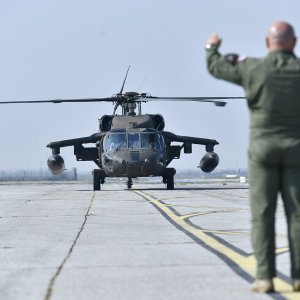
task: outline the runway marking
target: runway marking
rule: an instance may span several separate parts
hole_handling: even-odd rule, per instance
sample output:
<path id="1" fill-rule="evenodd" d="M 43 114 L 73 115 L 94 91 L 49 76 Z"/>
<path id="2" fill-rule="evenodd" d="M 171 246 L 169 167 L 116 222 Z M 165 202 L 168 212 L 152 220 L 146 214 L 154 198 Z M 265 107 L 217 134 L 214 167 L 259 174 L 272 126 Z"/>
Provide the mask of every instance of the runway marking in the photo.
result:
<path id="1" fill-rule="evenodd" d="M 145 199 L 161 212 L 164 217 L 180 230 L 182 231 L 192 238 L 196 242 L 215 254 L 220 258 L 239 275 L 249 282 L 253 281 L 255 277 L 256 263 L 254 255 L 249 255 L 242 252 L 244 251 L 238 249 L 222 240 L 215 237 L 211 234 L 207 234 L 204 230 L 194 225 L 184 216 L 179 215 L 178 212 L 162 201 L 155 198 L 139 190 L 135 190 L 133 191 Z M 299 293 L 293 293 L 291 285 L 287 280 L 277 277 L 274 280 L 276 293 L 267 294 L 274 299 L 278 299 L 299 300 Z M 276 250 L 277 255 L 288 251 L 288 248 L 284 247 Z M 200 212 L 197 216 L 201 216 Z"/>
<path id="2" fill-rule="evenodd" d="M 239 231 L 217 230 L 202 229 L 203 232 L 208 233 L 218 234 L 225 235 L 237 235 L 250 236 L 250 233 Z"/>
<path id="3" fill-rule="evenodd" d="M 219 213 L 229 213 L 241 211 L 242 210 L 236 209 L 225 209 L 227 210 L 221 209 L 223 210 L 217 210 L 202 212 L 198 212 L 185 215 L 181 215 L 180 217 L 184 219 L 188 219 L 196 216 L 203 215 Z M 169 205 L 165 205 L 168 207 L 173 207 L 175 206 Z"/>

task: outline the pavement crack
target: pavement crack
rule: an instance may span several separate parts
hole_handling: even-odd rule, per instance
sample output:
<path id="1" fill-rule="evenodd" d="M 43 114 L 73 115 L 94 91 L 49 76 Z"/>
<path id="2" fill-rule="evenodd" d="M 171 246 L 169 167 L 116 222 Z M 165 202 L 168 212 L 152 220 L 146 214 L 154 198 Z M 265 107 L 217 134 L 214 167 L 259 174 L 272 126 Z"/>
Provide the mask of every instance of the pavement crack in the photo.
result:
<path id="1" fill-rule="evenodd" d="M 67 254 L 57 269 L 57 270 L 51 279 L 48 285 L 46 294 L 44 300 L 50 300 L 52 295 L 53 289 L 54 286 L 57 279 L 62 271 L 64 266 L 70 257 L 78 241 L 80 236 L 83 231 L 88 218 L 90 214 L 90 210 L 94 201 L 95 195 L 95 191 L 90 201 L 90 204 L 85 214 L 83 223 L 82 224 L 70 248 Z"/>

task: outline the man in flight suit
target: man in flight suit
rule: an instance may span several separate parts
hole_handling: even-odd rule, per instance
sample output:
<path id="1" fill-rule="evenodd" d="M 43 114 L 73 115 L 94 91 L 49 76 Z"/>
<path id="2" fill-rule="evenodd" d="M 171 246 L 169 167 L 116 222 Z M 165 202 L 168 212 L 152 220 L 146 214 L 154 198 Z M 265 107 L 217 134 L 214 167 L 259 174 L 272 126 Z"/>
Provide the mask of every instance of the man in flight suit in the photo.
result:
<path id="1" fill-rule="evenodd" d="M 206 49 L 208 70 L 215 77 L 243 86 L 247 98 L 250 115 L 249 171 L 250 177 L 250 197 L 252 216 L 252 241 L 257 264 L 257 278 L 251 289 L 256 292 L 273 292 L 273 279 L 276 275 L 275 254 L 275 214 L 278 191 L 281 193 L 288 225 L 288 234 L 291 262 L 291 273 L 294 291 L 300 291 L 300 61 L 293 52 L 296 43 L 296 39 L 292 25 L 285 22 L 276 22 L 270 27 L 266 39 L 266 44 L 269 52 L 267 56 L 261 59 L 253 58 L 245 58 L 237 61 L 234 56 L 222 56 L 218 50 L 222 41 L 215 32 L 209 37 Z"/>

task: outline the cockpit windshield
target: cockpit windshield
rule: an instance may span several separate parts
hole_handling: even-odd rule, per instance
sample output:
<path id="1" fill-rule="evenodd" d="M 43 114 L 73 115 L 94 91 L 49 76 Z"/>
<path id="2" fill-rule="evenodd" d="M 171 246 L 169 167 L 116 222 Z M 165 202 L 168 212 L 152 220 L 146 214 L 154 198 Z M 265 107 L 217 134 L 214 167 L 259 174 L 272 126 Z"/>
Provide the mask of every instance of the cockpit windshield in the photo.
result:
<path id="1" fill-rule="evenodd" d="M 152 131 L 146 131 L 142 132 L 119 132 L 109 133 L 104 139 L 103 145 L 105 151 L 116 151 L 122 148 L 137 149 L 149 149 L 155 151 L 159 151 L 159 152 L 163 151 L 164 143 L 162 136 L 156 132 Z"/>
<path id="2" fill-rule="evenodd" d="M 160 151 L 162 150 L 162 144 L 158 134 L 154 132 L 142 132 L 141 135 L 141 142 L 142 148 L 145 148 L 153 150 Z"/>
<path id="3" fill-rule="evenodd" d="M 140 133 L 138 132 L 129 132 L 128 135 L 128 148 L 141 148 L 140 139 Z"/>
<path id="4" fill-rule="evenodd" d="M 126 148 L 127 146 L 127 144 L 126 133 L 111 133 L 107 135 L 104 141 L 104 147 L 105 151 L 111 151 L 122 148 Z"/>

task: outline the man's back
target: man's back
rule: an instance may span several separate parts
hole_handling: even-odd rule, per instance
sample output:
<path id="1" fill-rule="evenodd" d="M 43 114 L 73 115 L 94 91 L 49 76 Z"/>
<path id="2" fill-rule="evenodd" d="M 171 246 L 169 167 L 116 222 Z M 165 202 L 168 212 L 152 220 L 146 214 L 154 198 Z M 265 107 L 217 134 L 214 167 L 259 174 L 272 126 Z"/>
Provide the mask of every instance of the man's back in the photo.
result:
<path id="1" fill-rule="evenodd" d="M 266 57 L 261 59 L 249 58 L 243 61 L 233 65 L 228 62 L 212 49 L 208 54 L 207 60 L 209 71 L 215 76 L 243 86 L 245 90 L 250 110 L 250 123 L 251 133 L 263 135 L 268 134 L 288 134 L 294 136 L 300 136 L 300 60 L 290 51 L 278 50 L 270 52 Z"/>

